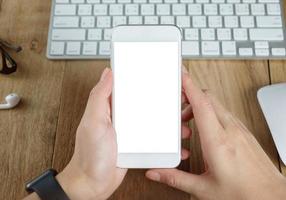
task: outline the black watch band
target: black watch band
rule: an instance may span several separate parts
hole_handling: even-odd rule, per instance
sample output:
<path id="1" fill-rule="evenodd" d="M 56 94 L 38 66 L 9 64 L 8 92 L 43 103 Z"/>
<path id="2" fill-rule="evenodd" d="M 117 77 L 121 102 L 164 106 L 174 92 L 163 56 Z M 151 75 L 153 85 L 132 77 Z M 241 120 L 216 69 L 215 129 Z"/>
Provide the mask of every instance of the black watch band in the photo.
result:
<path id="1" fill-rule="evenodd" d="M 26 186 L 26 191 L 30 193 L 32 192 L 36 192 L 40 198 L 42 200 L 70 200 L 58 182 L 55 177 L 57 173 L 54 169 L 50 169 L 46 171 L 43 174 L 29 182 Z"/>

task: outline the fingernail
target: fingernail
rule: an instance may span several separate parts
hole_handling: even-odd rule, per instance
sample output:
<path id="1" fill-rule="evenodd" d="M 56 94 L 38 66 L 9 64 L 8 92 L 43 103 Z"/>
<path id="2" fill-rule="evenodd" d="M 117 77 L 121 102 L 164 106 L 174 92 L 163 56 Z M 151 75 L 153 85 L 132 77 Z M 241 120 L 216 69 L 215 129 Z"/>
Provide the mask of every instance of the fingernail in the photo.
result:
<path id="1" fill-rule="evenodd" d="M 106 77 L 106 76 L 110 70 L 109 68 L 105 68 L 101 76 L 100 81 L 103 81 Z"/>
<path id="2" fill-rule="evenodd" d="M 146 174 L 146 176 L 150 179 L 154 181 L 160 181 L 160 174 L 156 172 L 150 171 L 149 170 Z"/>

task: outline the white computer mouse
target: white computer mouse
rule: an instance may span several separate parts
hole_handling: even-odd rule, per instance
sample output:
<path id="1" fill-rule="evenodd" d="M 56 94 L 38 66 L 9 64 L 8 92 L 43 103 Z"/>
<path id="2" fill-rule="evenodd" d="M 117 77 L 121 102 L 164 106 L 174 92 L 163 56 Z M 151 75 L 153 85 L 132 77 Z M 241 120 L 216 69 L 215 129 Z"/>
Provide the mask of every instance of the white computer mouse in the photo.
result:
<path id="1" fill-rule="evenodd" d="M 259 103 L 263 112 L 272 136 L 280 157 L 284 164 L 286 165 L 286 83 L 277 84 L 266 86 L 258 90 L 257 95 Z"/>

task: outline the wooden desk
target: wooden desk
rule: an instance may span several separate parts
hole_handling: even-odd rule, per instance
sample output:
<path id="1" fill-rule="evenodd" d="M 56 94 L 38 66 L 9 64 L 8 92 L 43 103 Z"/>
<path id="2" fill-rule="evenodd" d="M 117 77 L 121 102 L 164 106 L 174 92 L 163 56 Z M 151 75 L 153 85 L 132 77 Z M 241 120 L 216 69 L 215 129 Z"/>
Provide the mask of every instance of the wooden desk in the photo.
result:
<path id="1" fill-rule="evenodd" d="M 0 199 L 12 200 L 21 198 L 26 195 L 24 188 L 25 182 L 50 167 L 60 170 L 67 164 L 73 152 L 75 132 L 85 107 L 89 92 L 97 82 L 103 69 L 109 65 L 109 61 L 48 61 L 45 55 L 50 11 L 50 1 L 44 0 L 32 0 L 23 2 L 19 0 L 0 0 L 0 37 L 6 40 L 21 44 L 24 49 L 20 54 L 13 55 L 19 64 L 19 71 L 11 76 L 0 76 L 0 99 L 12 91 L 18 93 L 23 99 L 21 105 L 14 110 L 6 111 L 0 111 Z M 286 81 L 286 61 L 184 61 L 192 77 L 202 88 L 209 88 L 217 95 L 224 105 L 243 121 L 254 134 L 277 168 L 286 174 L 286 167 L 280 162 L 270 134 L 256 99 L 256 92 L 261 87 L 273 83 Z M 124 182 L 117 191 L 110 199 L 115 200 L 184 200 L 192 198 L 187 194 L 144 179 L 144 170 L 130 170 Z M 202 171 L 202 159 L 196 132 L 190 143 L 191 151 L 191 159 L 182 163 L 181 168 L 198 174 Z"/>

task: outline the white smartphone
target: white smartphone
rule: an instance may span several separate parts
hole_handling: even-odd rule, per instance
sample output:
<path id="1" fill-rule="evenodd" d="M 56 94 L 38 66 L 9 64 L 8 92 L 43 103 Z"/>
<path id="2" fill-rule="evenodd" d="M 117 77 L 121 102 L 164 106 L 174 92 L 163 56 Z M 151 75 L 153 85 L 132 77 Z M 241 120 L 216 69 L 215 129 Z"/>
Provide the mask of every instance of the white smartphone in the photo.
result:
<path id="1" fill-rule="evenodd" d="M 181 31 L 175 26 L 119 26 L 113 29 L 111 44 L 111 50 L 112 52 L 111 61 L 114 77 L 114 82 L 112 98 L 112 112 L 113 124 L 117 135 L 118 155 L 117 166 L 123 168 L 171 168 L 175 167 L 180 163 L 181 157 L 181 49 Z"/>

